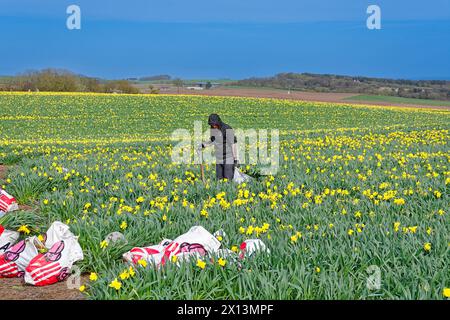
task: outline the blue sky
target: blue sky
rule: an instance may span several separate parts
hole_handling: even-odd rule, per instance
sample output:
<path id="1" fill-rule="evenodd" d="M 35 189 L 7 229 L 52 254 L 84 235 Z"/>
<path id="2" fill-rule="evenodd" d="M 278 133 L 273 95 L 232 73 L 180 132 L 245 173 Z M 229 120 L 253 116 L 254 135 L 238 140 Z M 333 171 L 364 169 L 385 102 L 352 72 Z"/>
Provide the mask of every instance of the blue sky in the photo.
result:
<path id="1" fill-rule="evenodd" d="M 280 72 L 311 72 L 416 79 L 421 78 L 450 79 L 450 0 L 421 1 L 417 0 L 258 0 L 130 0 L 126 1 L 60 0 L 0 0 L 0 74 L 15 74 L 26 70 L 50 67 L 64 68 L 88 75 L 110 78 L 142 76 L 162 73 L 187 78 L 243 78 L 253 76 L 267 76 Z M 66 27 L 66 9 L 71 3 L 81 7 L 82 29 L 69 31 Z M 366 25 L 368 4 L 378 4 L 382 11 L 382 30 L 367 30 Z"/>

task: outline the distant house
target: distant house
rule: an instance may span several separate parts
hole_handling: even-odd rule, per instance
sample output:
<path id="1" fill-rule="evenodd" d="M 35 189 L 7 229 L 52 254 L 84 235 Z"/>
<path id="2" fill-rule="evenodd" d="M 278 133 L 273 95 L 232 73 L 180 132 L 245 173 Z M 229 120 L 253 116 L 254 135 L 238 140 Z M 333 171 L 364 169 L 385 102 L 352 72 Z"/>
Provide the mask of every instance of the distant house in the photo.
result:
<path id="1" fill-rule="evenodd" d="M 208 84 L 208 82 L 197 82 L 187 87 L 186 88 L 186 89 L 191 90 L 203 90 L 207 88 Z M 220 83 L 215 83 L 209 82 L 211 86 L 210 88 L 214 88 L 220 86 Z"/>
<path id="2" fill-rule="evenodd" d="M 186 89 L 189 90 L 202 90 L 206 89 L 204 87 L 196 86 L 187 86 Z"/>

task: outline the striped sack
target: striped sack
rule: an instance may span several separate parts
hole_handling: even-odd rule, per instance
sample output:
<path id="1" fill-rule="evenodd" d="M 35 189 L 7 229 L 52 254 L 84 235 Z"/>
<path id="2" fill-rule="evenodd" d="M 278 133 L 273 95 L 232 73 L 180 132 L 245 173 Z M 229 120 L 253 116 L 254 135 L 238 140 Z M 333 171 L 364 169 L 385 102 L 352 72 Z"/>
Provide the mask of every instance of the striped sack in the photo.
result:
<path id="1" fill-rule="evenodd" d="M 19 238 L 19 234 L 18 232 L 5 229 L 1 224 L 0 227 L 0 254 L 2 254 L 7 250 L 13 245 L 16 243 Z"/>
<path id="2" fill-rule="evenodd" d="M 8 212 L 16 210 L 18 210 L 18 205 L 14 197 L 13 197 L 4 190 L 0 188 L 0 211 Z"/>

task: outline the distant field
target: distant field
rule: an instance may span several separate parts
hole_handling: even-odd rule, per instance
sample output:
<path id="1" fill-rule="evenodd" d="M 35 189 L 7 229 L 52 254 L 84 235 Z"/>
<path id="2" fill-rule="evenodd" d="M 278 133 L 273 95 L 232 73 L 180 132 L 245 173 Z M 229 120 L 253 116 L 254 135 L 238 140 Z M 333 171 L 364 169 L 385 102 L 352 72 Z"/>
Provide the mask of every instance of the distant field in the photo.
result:
<path id="1" fill-rule="evenodd" d="M 362 95 L 359 95 L 346 98 L 343 100 L 354 101 L 365 101 L 386 102 L 408 104 L 419 105 L 421 104 L 431 106 L 450 106 L 450 101 L 433 100 L 427 99 L 404 98 L 400 97 L 388 96 L 363 95 Z"/>
<path id="2" fill-rule="evenodd" d="M 183 80 L 184 85 L 188 85 L 200 82 L 209 82 L 214 83 L 225 84 L 236 81 L 237 80 L 225 79 L 218 79 L 214 80 L 208 79 L 191 79 L 187 80 Z M 174 79 L 169 79 L 171 80 L 144 80 L 132 81 L 134 85 L 139 85 L 158 84 L 167 84 L 172 85 L 174 81 Z"/>
<path id="3" fill-rule="evenodd" d="M 161 90 L 161 93 L 190 95 L 223 96 L 246 97 L 284 99 L 316 102 L 337 103 L 347 103 L 367 105 L 410 107 L 436 109 L 450 109 L 450 102 L 446 102 L 440 103 L 435 100 L 411 99 L 399 99 L 400 102 L 376 100 L 364 100 L 362 95 L 355 93 L 341 93 L 319 92 L 311 92 L 292 90 L 291 91 L 264 87 L 249 87 L 225 85 L 207 90 L 189 90 L 185 88 L 178 89 L 171 85 Z M 148 85 L 135 85 L 144 93 L 149 93 Z M 385 97 L 389 99 L 394 97 Z M 349 100 L 354 98 L 356 100 Z"/>

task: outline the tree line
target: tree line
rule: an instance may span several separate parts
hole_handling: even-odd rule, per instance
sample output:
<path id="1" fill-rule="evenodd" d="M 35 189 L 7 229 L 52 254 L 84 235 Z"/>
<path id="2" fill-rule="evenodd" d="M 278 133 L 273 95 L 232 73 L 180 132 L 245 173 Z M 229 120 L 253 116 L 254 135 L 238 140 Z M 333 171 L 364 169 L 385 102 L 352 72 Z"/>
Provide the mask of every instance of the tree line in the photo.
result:
<path id="1" fill-rule="evenodd" d="M 122 93 L 135 94 L 141 92 L 127 80 L 106 80 L 78 75 L 66 70 L 54 69 L 50 68 L 36 71 L 28 71 L 13 77 L 8 77 L 3 79 L 0 84 L 0 90 L 7 91 L 41 91 L 64 92 L 85 92 Z"/>
<path id="2" fill-rule="evenodd" d="M 307 73 L 281 73 L 272 77 L 260 78 L 251 78 L 237 81 L 229 85 L 234 85 L 254 87 L 267 87 L 280 89 L 309 91 L 320 92 L 342 92 L 396 96 L 408 98 L 435 99 L 446 100 L 450 100 L 450 81 L 436 80 L 403 80 L 363 77 L 357 77 L 334 75 L 323 75 Z"/>

